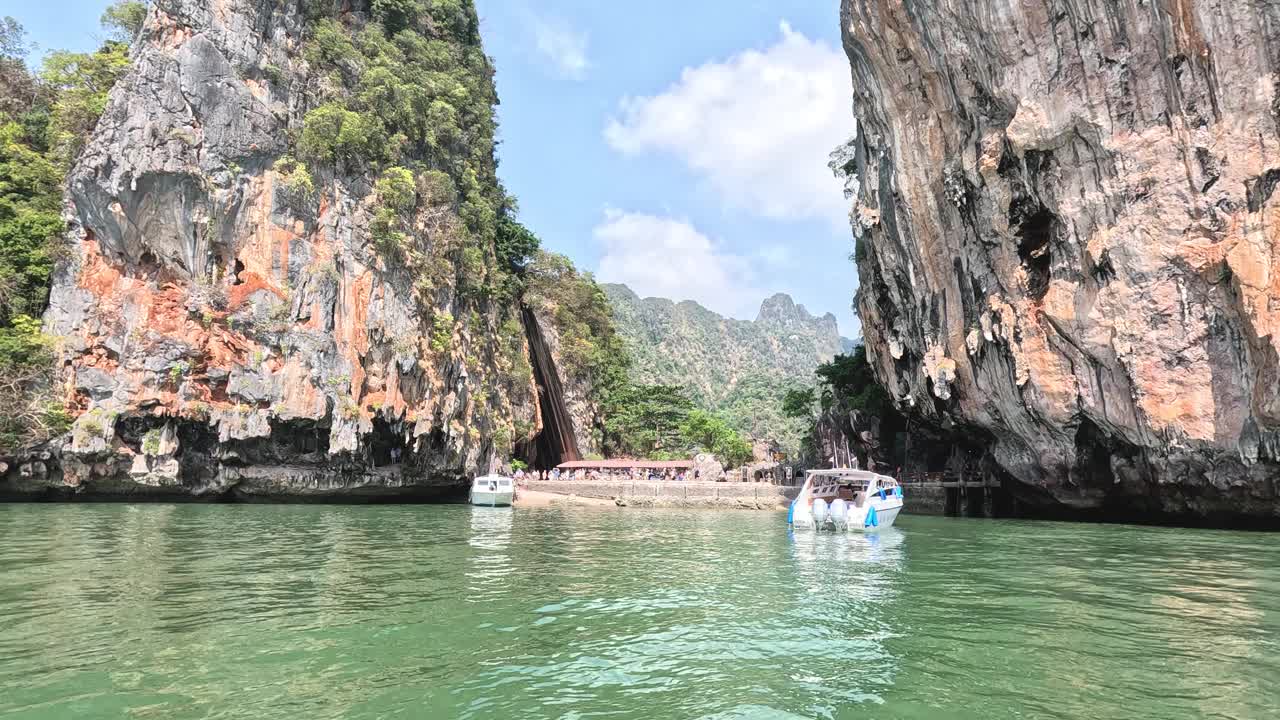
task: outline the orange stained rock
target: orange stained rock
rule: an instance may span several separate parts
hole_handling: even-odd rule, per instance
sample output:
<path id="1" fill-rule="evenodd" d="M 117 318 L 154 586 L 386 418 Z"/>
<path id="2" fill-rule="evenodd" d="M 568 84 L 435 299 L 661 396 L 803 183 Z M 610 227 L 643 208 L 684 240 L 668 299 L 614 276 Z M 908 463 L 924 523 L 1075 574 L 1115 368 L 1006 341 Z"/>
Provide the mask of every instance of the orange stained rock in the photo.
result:
<path id="1" fill-rule="evenodd" d="M 173 50 L 178 48 L 193 36 L 191 28 L 181 24 L 162 9 L 157 11 L 158 23 L 161 29 L 160 36 L 160 42 L 163 47 Z"/>
<path id="2" fill-rule="evenodd" d="M 1215 438 L 1215 401 L 1213 395 L 1212 377 L 1196 371 L 1172 372 L 1167 368 L 1163 358 L 1148 354 L 1140 358 L 1134 367 L 1134 374 L 1141 388 L 1137 402 L 1154 429 L 1165 431 L 1171 430 L 1192 439 L 1210 441 Z"/>
<path id="3" fill-rule="evenodd" d="M 98 297 L 108 297 L 114 294 L 122 276 L 118 270 L 106 262 L 101 253 L 99 244 L 90 231 L 83 242 L 84 250 L 84 258 L 77 285 L 91 292 Z"/>
<path id="4" fill-rule="evenodd" d="M 231 286 L 228 292 L 228 306 L 230 310 L 235 311 L 241 308 L 250 296 L 260 290 L 266 290 L 274 294 L 283 301 L 287 299 L 283 291 L 257 273 L 244 270 L 239 274 L 240 284 Z"/>
<path id="5" fill-rule="evenodd" d="M 365 395 L 362 400 L 362 408 L 374 413 L 379 409 L 385 407 L 386 393 L 380 392 L 371 392 Z"/>
<path id="6" fill-rule="evenodd" d="M 365 376 L 362 359 L 367 354 L 369 346 L 366 320 L 372 291 L 372 273 L 366 270 L 358 276 L 343 289 L 343 299 L 335 315 L 335 336 L 341 340 L 339 346 L 352 368 L 352 393 L 358 401 L 364 384 Z"/>

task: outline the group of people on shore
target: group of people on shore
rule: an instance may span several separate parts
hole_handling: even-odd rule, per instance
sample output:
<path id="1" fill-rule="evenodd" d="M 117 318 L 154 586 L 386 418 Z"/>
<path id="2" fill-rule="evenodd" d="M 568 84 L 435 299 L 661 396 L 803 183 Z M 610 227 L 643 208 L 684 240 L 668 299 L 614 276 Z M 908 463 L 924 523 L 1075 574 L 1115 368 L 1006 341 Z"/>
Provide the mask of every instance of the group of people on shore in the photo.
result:
<path id="1" fill-rule="evenodd" d="M 622 470 L 578 469 L 562 471 L 557 468 L 550 470 L 533 471 L 517 470 L 514 475 L 517 482 L 556 480 L 591 481 L 682 481 L 693 478 L 693 474 L 682 470 L 668 469 L 663 470 L 636 468 Z"/>

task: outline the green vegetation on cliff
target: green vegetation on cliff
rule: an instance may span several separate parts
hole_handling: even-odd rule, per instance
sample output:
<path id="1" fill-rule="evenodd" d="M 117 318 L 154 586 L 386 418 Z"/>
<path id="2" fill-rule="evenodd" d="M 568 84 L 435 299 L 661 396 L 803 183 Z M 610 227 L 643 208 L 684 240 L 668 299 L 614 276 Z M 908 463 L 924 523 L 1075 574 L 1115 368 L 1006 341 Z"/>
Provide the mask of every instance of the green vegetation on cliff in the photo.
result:
<path id="1" fill-rule="evenodd" d="M 48 56 L 41 71 L 32 74 L 24 61 L 28 50 L 23 29 L 12 17 L 0 19 L 0 453 L 42 441 L 66 428 L 70 419 L 50 389 L 55 339 L 42 335 L 38 319 L 47 304 L 54 264 L 61 250 L 62 218 L 62 186 L 66 173 L 104 109 L 108 92 L 128 66 L 128 41 L 136 32 L 146 7 L 140 2 L 121 2 L 109 7 L 102 24 L 112 37 L 95 53 L 55 51 Z"/>
<path id="2" fill-rule="evenodd" d="M 865 345 L 859 344 L 849 353 L 836 356 L 831 362 L 821 364 L 815 371 L 816 384 L 805 387 L 794 387 L 785 391 L 780 408 L 786 416 L 804 425 L 806 431 L 802 445 L 802 454 L 812 460 L 819 459 L 820 428 L 825 425 L 844 428 L 850 413 L 861 413 L 870 418 L 900 420 L 901 416 L 896 408 L 892 399 L 876 379 L 867 357 Z"/>
<path id="3" fill-rule="evenodd" d="M 782 410 L 786 416 L 800 419 L 811 418 L 815 411 L 827 411 L 838 403 L 851 410 L 882 416 L 895 409 L 892 400 L 875 378 L 867 358 L 865 345 L 857 345 L 851 353 L 838 355 L 830 362 L 821 364 L 814 372 L 818 381 L 815 387 L 792 388 L 786 392 L 783 399 Z"/>
<path id="4" fill-rule="evenodd" d="M 368 220 L 368 247 L 378 267 L 397 287 L 409 282 L 418 320 L 429 340 L 422 348 L 434 356 L 425 364 L 443 368 L 446 355 L 470 369 L 491 368 L 497 381 L 475 395 L 477 410 L 491 421 L 471 423 L 477 435 L 490 435 L 495 453 L 506 456 L 533 431 L 533 421 L 521 414 L 533 377 L 520 312 L 539 240 L 516 220 L 517 206 L 497 178 L 494 71 L 482 47 L 478 18 L 471 0 L 303 0 L 307 35 L 288 78 L 305 80 L 306 108 L 291 125 L 289 151 L 276 162 L 276 172 L 289 201 L 302 216 L 317 213 L 327 198 L 369 187 L 362 204 Z"/>
<path id="5" fill-rule="evenodd" d="M 527 283 L 526 300 L 540 306 L 550 317 L 559 335 L 562 379 L 592 387 L 595 401 L 603 402 L 625 382 L 631 358 L 617 333 L 609 300 L 602 289 L 588 273 L 579 272 L 566 256 L 538 250 L 528 264 L 525 274 Z"/>
<path id="6" fill-rule="evenodd" d="M 453 0 L 372 0 L 365 13 L 332 11 L 333 4 L 314 0 L 307 4 L 312 26 L 303 55 L 319 77 L 320 101 L 306 113 L 295 143 L 299 165 L 310 177 L 315 171 L 364 168 L 380 175 L 372 234 L 383 256 L 403 263 L 422 277 L 421 289 L 430 292 L 440 268 L 435 256 L 446 254 L 457 268 L 459 285 L 477 300 L 502 292 L 511 300 L 520 290 L 512 275 L 519 275 L 538 248 L 537 239 L 515 220 L 515 204 L 496 177 L 493 69 L 480 43 L 479 22 L 472 3 Z"/>

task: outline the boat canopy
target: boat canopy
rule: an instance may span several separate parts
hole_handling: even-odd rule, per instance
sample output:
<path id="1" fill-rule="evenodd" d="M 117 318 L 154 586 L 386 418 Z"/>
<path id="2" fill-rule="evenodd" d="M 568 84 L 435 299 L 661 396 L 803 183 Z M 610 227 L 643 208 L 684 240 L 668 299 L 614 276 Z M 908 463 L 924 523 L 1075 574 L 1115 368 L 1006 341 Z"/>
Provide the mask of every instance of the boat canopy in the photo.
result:
<path id="1" fill-rule="evenodd" d="M 511 478 L 495 475 L 479 476 L 473 481 L 473 488 L 487 488 L 490 483 L 498 487 L 511 487 L 513 481 Z"/>
<path id="2" fill-rule="evenodd" d="M 870 487 L 884 487 L 889 488 L 897 486 L 898 482 L 894 478 L 864 470 L 844 469 L 811 470 L 808 474 L 810 480 L 820 480 L 833 481 L 842 485 L 847 484 L 853 485 L 863 489 Z"/>

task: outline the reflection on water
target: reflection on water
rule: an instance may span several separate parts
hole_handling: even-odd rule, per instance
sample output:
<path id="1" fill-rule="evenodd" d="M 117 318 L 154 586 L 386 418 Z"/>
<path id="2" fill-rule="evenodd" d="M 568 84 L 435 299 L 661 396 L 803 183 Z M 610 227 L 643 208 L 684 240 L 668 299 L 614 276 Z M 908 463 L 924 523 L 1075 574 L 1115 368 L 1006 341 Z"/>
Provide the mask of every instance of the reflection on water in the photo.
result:
<path id="1" fill-rule="evenodd" d="M 772 718 L 1271 717 L 1280 698 L 1280 550 L 1275 536 L 1123 527 L 903 518 L 899 527 L 873 534 L 788 533 L 781 514 L 443 507 L 0 506 L 0 716 L 22 718 L 491 718 Z"/>
<path id="2" fill-rule="evenodd" d="M 512 568 L 512 560 L 510 555 L 511 535 L 515 510 L 511 507 L 474 507 L 470 509 L 470 532 L 466 540 L 472 551 L 467 558 L 468 592 L 464 600 L 473 603 L 486 603 L 503 596 Z"/>

